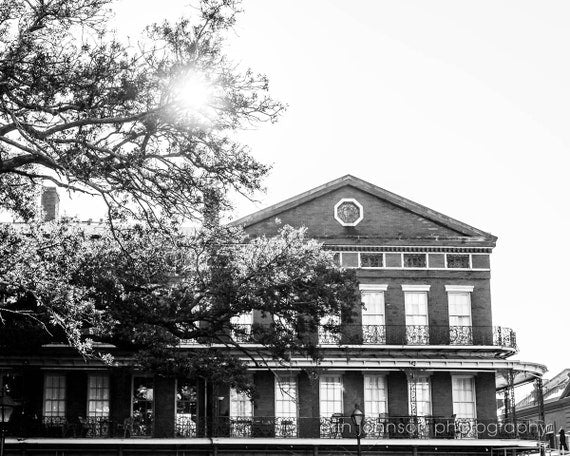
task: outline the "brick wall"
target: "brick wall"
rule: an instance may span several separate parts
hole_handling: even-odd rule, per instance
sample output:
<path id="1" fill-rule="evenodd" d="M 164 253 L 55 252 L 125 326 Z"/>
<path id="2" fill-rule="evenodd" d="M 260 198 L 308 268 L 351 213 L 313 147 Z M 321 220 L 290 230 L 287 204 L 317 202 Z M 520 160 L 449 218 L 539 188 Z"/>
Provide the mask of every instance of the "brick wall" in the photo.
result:
<path id="1" fill-rule="evenodd" d="M 67 419 L 77 424 L 79 416 L 86 417 L 87 407 L 87 372 L 77 371 L 67 372 L 66 379 L 66 410 Z"/>
<path id="2" fill-rule="evenodd" d="M 25 395 L 25 401 L 23 405 L 23 413 L 28 417 L 41 417 L 43 413 L 43 394 L 44 374 L 45 373 L 38 368 L 32 367 L 23 368 L 23 391 Z"/>
<path id="3" fill-rule="evenodd" d="M 408 400 L 408 386 L 406 374 L 402 372 L 392 372 L 387 376 L 388 396 L 388 411 L 390 416 L 405 416 L 409 415 Z"/>
<path id="4" fill-rule="evenodd" d="M 349 371 L 344 373 L 343 378 L 343 385 L 344 389 L 343 394 L 343 403 L 345 415 L 351 415 L 357 405 L 362 410 L 364 406 L 364 383 L 363 374 L 360 372 Z"/>
<path id="5" fill-rule="evenodd" d="M 476 392 L 477 414 L 478 419 L 483 420 L 493 420 L 497 418 L 497 413 L 495 375 L 493 372 L 479 372 L 475 377 Z"/>
<path id="6" fill-rule="evenodd" d="M 163 438 L 174 437 L 175 409 L 175 379 L 170 377 L 155 376 L 154 381 L 154 393 L 156 398 L 155 402 L 154 421 L 154 437 Z"/>
<path id="7" fill-rule="evenodd" d="M 319 436 L 319 428 L 315 419 L 319 417 L 319 386 L 318 381 L 310 381 L 306 372 L 300 372 L 298 376 L 299 417 L 310 419 L 300 421 L 299 437 L 306 438 Z"/>
<path id="8" fill-rule="evenodd" d="M 430 343 L 435 344 L 449 344 L 449 333 L 446 328 L 449 324 L 449 318 L 448 295 L 445 288 L 446 285 L 470 285 L 475 287 L 471 295 L 472 319 L 473 326 L 484 327 L 474 332 L 475 343 L 480 343 L 492 340 L 492 328 L 490 286 L 488 277 L 478 272 L 455 274 L 445 271 L 438 272 L 432 271 L 417 271 L 411 276 L 408 271 L 374 271 L 374 274 L 359 271 L 358 277 L 361 283 L 368 283 L 387 284 L 388 288 L 385 294 L 385 313 L 387 329 L 387 344 L 400 344 L 404 333 L 405 317 L 405 299 L 401 284 L 410 285 L 431 285 L 428 294 L 428 311 L 429 323 L 432 328 L 430 334 Z M 361 325 L 361 307 L 354 321 L 356 325 Z"/>
<path id="9" fill-rule="evenodd" d="M 434 372 L 431 376 L 432 411 L 433 416 L 449 417 L 453 414 L 452 391 L 451 375 L 447 372 Z"/>
<path id="10" fill-rule="evenodd" d="M 110 378 L 110 414 L 112 422 L 116 425 L 122 425 L 125 419 L 131 415 L 131 376 L 130 372 L 124 369 L 116 368 L 111 371 Z"/>
<path id="11" fill-rule="evenodd" d="M 282 212 L 277 215 L 282 224 L 276 224 L 274 217 L 259 222 L 247 228 L 248 232 L 254 235 L 264 234 L 268 235 L 276 233 L 280 227 L 286 224 L 298 227 L 307 225 L 309 236 L 321 238 L 339 237 L 374 236 L 380 238 L 404 239 L 425 238 L 433 239 L 437 238 L 456 237 L 462 234 L 386 201 L 378 198 L 348 185 L 306 203 Z M 334 218 L 333 210 L 336 203 L 343 198 L 355 198 L 364 206 L 364 219 L 355 227 L 345 227 L 339 224 Z"/>
<path id="12" fill-rule="evenodd" d="M 254 381 L 256 388 L 256 395 L 254 401 L 254 416 L 262 416 L 271 417 L 275 415 L 275 382 L 273 374 L 268 371 L 266 372 L 256 372 L 254 375 Z"/>

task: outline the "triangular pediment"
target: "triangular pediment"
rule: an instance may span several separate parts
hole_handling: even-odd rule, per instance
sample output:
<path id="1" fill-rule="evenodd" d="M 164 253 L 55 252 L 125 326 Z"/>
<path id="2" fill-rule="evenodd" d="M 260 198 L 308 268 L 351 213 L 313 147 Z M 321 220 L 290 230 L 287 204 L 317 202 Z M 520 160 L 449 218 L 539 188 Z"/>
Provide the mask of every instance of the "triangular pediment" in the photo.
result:
<path id="1" fill-rule="evenodd" d="M 367 182 L 350 175 L 347 175 L 233 222 L 234 225 L 242 225 L 252 235 L 273 234 L 283 225 L 287 224 L 295 227 L 306 226 L 311 237 L 333 242 L 356 239 L 364 243 L 390 243 L 418 245 L 425 241 L 451 241 L 455 244 L 473 243 L 494 246 L 497 237 Z"/>

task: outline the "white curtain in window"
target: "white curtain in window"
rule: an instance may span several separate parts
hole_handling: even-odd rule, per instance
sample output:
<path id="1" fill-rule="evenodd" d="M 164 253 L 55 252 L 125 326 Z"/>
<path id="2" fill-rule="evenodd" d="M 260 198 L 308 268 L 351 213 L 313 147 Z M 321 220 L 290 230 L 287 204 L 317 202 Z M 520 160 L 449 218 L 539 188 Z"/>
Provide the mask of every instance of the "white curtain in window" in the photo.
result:
<path id="1" fill-rule="evenodd" d="M 65 417 L 65 401 L 66 379 L 65 375 L 50 374 L 46 374 L 44 381 L 44 417 Z"/>
<path id="2" fill-rule="evenodd" d="M 387 413 L 387 398 L 386 377 L 382 375 L 364 375 L 364 403 L 366 416 L 371 417 L 379 416 L 377 415 Z"/>
<path id="3" fill-rule="evenodd" d="M 109 376 L 105 374 L 92 374 L 88 376 L 88 406 L 87 415 L 90 417 L 109 417 Z"/>
<path id="4" fill-rule="evenodd" d="M 281 376 L 275 380 L 275 412 L 277 417 L 297 417 L 297 382 L 295 376 Z"/>
<path id="5" fill-rule="evenodd" d="M 405 313 L 406 325 L 411 325 L 428 326 L 428 317 L 427 292 L 405 292 Z"/>
<path id="6" fill-rule="evenodd" d="M 244 392 L 239 392 L 232 387 L 230 390 L 230 415 L 233 417 L 253 417 L 253 409 L 251 400 L 248 395 Z"/>
<path id="7" fill-rule="evenodd" d="M 474 382 L 474 378 L 469 376 L 452 376 L 452 387 L 453 411 L 457 418 L 476 418 L 475 387 Z"/>
<path id="8" fill-rule="evenodd" d="M 449 322 L 450 326 L 471 326 L 471 301 L 469 292 L 448 292 L 449 312 Z"/>
<path id="9" fill-rule="evenodd" d="M 362 310 L 362 325 L 372 325 L 381 326 L 385 325 L 385 309 L 384 292 L 380 291 L 379 292 L 365 291 L 361 291 L 361 299 L 365 306 Z"/>
<path id="10" fill-rule="evenodd" d="M 343 413 L 343 404 L 342 395 L 343 389 L 341 376 L 324 375 L 319 379 L 320 389 L 320 414 L 324 417 L 330 417 L 336 413 Z"/>

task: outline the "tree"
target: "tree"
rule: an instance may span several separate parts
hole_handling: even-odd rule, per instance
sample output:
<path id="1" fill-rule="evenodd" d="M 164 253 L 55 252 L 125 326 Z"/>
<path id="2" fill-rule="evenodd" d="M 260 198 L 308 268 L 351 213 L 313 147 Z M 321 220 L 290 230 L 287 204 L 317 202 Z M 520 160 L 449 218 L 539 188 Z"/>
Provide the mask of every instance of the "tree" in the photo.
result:
<path id="1" fill-rule="evenodd" d="M 49 308 L 50 323 L 65 328 L 72 343 L 86 353 L 93 353 L 92 341 L 109 343 L 134 355 L 135 362 L 152 372 L 189 377 L 200 377 L 245 388 L 250 384 L 245 369 L 248 362 L 260 365 L 269 359 L 287 362 L 293 354 L 319 358 L 316 335 L 319 321 L 328 315 L 341 315 L 349 322 L 357 298 L 354 274 L 336 267 L 330 253 L 323 251 L 318 243 L 305 238 L 305 231 L 284 227 L 276 237 L 248 239 L 238 227 L 220 227 L 199 231 L 190 236 L 179 233 L 166 235 L 138 226 L 123 234 L 120 245 L 109 234 L 97 239 L 81 237 L 74 228 L 56 227 L 47 232 L 42 228 L 24 242 L 16 235 L 11 256 L 29 262 L 26 267 L 21 260 L 1 271 L 9 285 L 3 289 L 7 308 L 15 310 L 22 301 L 22 291 L 41 309 L 36 318 L 45 321 L 41 314 Z M 266 323 L 249 326 L 241 325 L 235 317 L 257 311 Z M 185 344 L 202 344 L 201 348 L 180 350 L 181 340 Z M 330 324 L 325 327 L 330 331 L 338 332 L 340 327 Z M 108 360 L 113 351 L 97 353 Z M 244 344 L 255 340 L 259 348 Z"/>
<path id="2" fill-rule="evenodd" d="M 223 54 L 223 35 L 234 23 L 238 8 L 235 0 L 202 0 L 193 17 L 173 23 L 153 24 L 146 29 L 146 40 L 132 46 L 121 43 L 109 29 L 109 6 L 113 0 L 4 0 L 0 6 L 0 197 L 1 205 L 28 219 L 33 216 L 38 184 L 48 179 L 60 187 L 101 196 L 108 205 L 111 222 L 127 215 L 154 224 L 164 217 L 192 218 L 199 215 L 205 192 L 214 187 L 223 197 L 231 188 L 247 195 L 260 188 L 260 180 L 268 168 L 252 157 L 245 146 L 236 141 L 231 133 L 247 124 L 276 120 L 284 106 L 269 97 L 267 79 L 248 70 L 240 72 Z"/>
<path id="3" fill-rule="evenodd" d="M 223 34 L 233 25 L 238 7 L 235 0 L 201 0 L 195 18 L 148 26 L 147 41 L 134 48 L 117 41 L 108 26 L 110 0 L 5 0 L 0 6 L 0 207 L 10 209 L 28 221 L 33 218 L 36 187 L 45 179 L 70 190 L 101 195 L 108 205 L 111 232 L 95 238 L 70 225 L 29 225 L 21 232 L 10 226 L 0 227 L 0 318 L 4 326 L 0 332 L 0 348 L 12 347 L 20 340 L 41 344 L 46 339 L 66 340 L 82 353 L 111 362 L 111 352 L 98 353 L 93 341 L 109 342 L 135 356 L 134 361 L 154 372 L 204 377 L 247 387 L 244 356 L 254 363 L 270 358 L 286 361 L 293 353 L 319 357 L 314 337 L 319 319 L 328 314 L 343 314 L 349 319 L 356 288 L 354 274 L 339 269 L 317 243 L 305 239 L 304 232 L 285 227 L 278 237 L 248 240 L 240 229 L 215 224 L 218 211 L 228 206 L 226 195 L 231 188 L 248 195 L 259 188 L 267 167 L 253 159 L 232 133 L 246 124 L 276 120 L 283 106 L 268 96 L 267 79 L 248 70 L 241 73 L 223 54 Z M 177 228 L 179 219 L 203 217 L 207 218 L 204 228 L 187 237 Z M 267 322 L 249 329 L 236 324 L 235 317 L 250 311 L 261 313 Z M 201 350 L 180 351 L 181 340 L 208 344 Z M 262 348 L 254 350 L 242 344 L 246 337 L 254 337 Z M 126 218 L 140 222 L 124 230 L 114 229 Z"/>

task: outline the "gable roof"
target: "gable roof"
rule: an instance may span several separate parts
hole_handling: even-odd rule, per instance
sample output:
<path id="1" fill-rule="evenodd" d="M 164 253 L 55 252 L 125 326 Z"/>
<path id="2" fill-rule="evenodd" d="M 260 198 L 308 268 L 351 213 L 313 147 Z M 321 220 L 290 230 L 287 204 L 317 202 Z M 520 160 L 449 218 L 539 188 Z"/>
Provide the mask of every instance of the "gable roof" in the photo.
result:
<path id="1" fill-rule="evenodd" d="M 476 228 L 403 197 L 351 175 L 347 174 L 341 177 L 254 213 L 231 222 L 231 225 L 247 227 L 267 219 L 272 218 L 285 211 L 310 201 L 345 186 L 351 186 L 378 198 L 389 202 L 412 213 L 430 220 L 470 237 L 478 237 L 493 243 L 497 240 L 496 236 Z"/>

